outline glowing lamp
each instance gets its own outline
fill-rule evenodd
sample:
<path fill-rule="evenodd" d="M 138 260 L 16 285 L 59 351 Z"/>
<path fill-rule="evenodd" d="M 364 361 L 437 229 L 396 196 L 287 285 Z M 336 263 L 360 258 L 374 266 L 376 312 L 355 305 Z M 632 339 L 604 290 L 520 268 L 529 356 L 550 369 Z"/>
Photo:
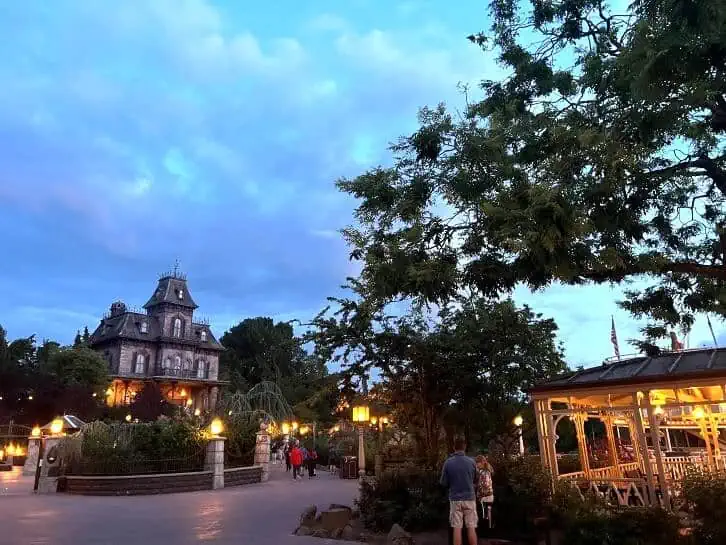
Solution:
<path fill-rule="evenodd" d="M 33 400 L 33 396 L 31 395 L 29 395 L 27 399 L 29 400 Z"/>
<path fill-rule="evenodd" d="M 199 417 L 201 415 L 201 411 L 198 407 L 194 412 L 194 416 Z"/>
<path fill-rule="evenodd" d="M 182 397 L 182 398 L 187 396 L 187 393 L 185 389 L 183 387 L 180 391 L 180 397 Z"/>
<path fill-rule="evenodd" d="M 190 398 L 186 401 L 186 405 L 190 407 L 192 406 L 193 402 L 194 401 Z"/>
<path fill-rule="evenodd" d="M 388 425 L 389 423 L 389 418 L 384 416 L 384 417 L 381 418 L 381 421 L 383 425 Z"/>
<path fill-rule="evenodd" d="M 56 418 L 51 422 L 50 429 L 52 435 L 57 435 L 61 434 L 63 430 L 64 424 L 63 420 L 60 418 Z"/>
<path fill-rule="evenodd" d="M 31 437 L 36 437 L 36 438 L 41 436 L 41 431 L 40 427 L 36 425 L 36 426 L 33 427 L 31 431 Z"/>
<path fill-rule="evenodd" d="M 214 418 L 210 424 L 210 431 L 211 435 L 217 437 L 223 432 L 224 428 L 222 420 L 218 418 Z"/>
<path fill-rule="evenodd" d="M 697 419 L 702 419 L 705 417 L 705 413 L 702 407 L 695 407 L 692 413 L 693 417 Z"/>
<path fill-rule="evenodd" d="M 16 453 L 16 449 L 15 445 L 11 443 L 7 446 L 6 451 L 8 456 L 14 456 Z"/>
<path fill-rule="evenodd" d="M 132 416 L 131 414 L 127 414 L 125 417 L 126 422 L 131 422 L 132 420 Z"/>
<path fill-rule="evenodd" d="M 378 418 L 374 416 L 370 418 L 370 421 L 373 426 L 377 425 L 378 421 Z"/>
<path fill-rule="evenodd" d="M 370 421 L 370 410 L 368 406 L 363 405 L 359 406 L 354 406 L 352 412 L 352 418 L 354 422 L 360 423 L 364 423 Z"/>
<path fill-rule="evenodd" d="M 513 422 L 516 427 L 521 427 L 523 424 L 523 417 L 520 415 L 519 415 L 514 418 Z"/>
<path fill-rule="evenodd" d="M 282 425 L 282 433 L 286 435 L 289 434 L 290 430 L 290 425 L 286 422 L 285 421 Z"/>
<path fill-rule="evenodd" d="M 4 450 L 0 449 L 0 460 L 2 460 L 4 458 L 5 454 Z"/>
<path fill-rule="evenodd" d="M 292 428 L 293 430 L 297 430 L 299 426 L 297 422 L 295 421 L 293 421 L 292 424 Z"/>
<path fill-rule="evenodd" d="M 660 406 L 656 406 L 653 411 L 656 416 L 659 416 L 664 414 L 664 409 Z"/>
<path fill-rule="evenodd" d="M 114 395 L 114 391 L 113 389 L 109 387 L 106 391 L 106 396 L 110 397 Z"/>

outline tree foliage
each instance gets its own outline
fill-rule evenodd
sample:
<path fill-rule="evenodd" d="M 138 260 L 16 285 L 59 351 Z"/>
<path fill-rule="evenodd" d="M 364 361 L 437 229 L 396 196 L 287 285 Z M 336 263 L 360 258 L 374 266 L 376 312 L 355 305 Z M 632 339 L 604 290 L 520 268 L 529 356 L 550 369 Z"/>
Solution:
<path fill-rule="evenodd" d="M 496 81 L 482 81 L 483 98 L 469 102 L 461 116 L 455 117 L 443 107 L 421 110 L 419 130 L 394 145 L 395 165 L 338 182 L 340 189 L 360 199 L 356 214 L 361 226 L 345 230 L 355 258 L 364 260 L 363 280 L 377 298 L 411 297 L 442 302 L 465 287 L 487 296 L 505 294 L 521 283 L 538 290 L 556 281 L 572 285 L 643 280 L 643 290 L 632 285 L 622 305 L 635 315 L 653 319 L 644 331 L 651 340 L 667 334 L 666 326 L 691 327 L 696 312 L 712 312 L 726 317 L 726 220 L 724 202 L 726 191 L 726 4 L 720 0 L 635 0 L 628 9 L 612 9 L 602 0 L 492 0 L 492 31 L 469 36 L 470 41 L 496 54 L 506 76 Z"/>

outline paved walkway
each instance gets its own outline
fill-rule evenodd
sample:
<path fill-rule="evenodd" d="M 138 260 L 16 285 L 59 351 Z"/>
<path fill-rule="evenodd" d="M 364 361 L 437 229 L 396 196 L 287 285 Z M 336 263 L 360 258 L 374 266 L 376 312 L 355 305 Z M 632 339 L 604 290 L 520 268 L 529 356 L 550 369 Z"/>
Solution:
<path fill-rule="evenodd" d="M 149 496 L 123 497 L 88 497 L 63 495 L 39 496 L 31 493 L 32 479 L 18 478 L 11 482 L 6 474 L 5 485 L 0 480 L 0 545 L 79 545 L 150 545 L 211 543 L 215 545 L 319 545 L 342 542 L 292 536 L 300 514 L 305 507 L 313 503 L 325 509 L 331 503 L 351 504 L 357 492 L 357 482 L 332 477 L 322 471 L 317 479 L 294 482 L 279 466 L 272 466 L 271 482 L 215 491 Z"/>

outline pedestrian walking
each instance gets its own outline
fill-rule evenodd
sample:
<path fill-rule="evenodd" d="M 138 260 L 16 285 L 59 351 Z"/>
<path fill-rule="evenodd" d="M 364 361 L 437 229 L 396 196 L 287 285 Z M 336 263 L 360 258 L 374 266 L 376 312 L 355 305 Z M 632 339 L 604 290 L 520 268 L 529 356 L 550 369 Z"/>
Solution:
<path fill-rule="evenodd" d="M 446 461 L 443 466 L 440 481 L 442 485 L 448 488 L 448 492 L 450 504 L 450 525 L 453 529 L 453 545 L 462 545 L 463 530 L 465 526 L 469 545 L 477 545 L 476 529 L 478 520 L 476 497 L 477 468 L 474 460 L 465 454 L 466 444 L 463 438 L 457 438 L 454 445 L 455 451 Z"/>
<path fill-rule="evenodd" d="M 301 468 L 303 464 L 304 459 L 302 450 L 299 447 L 299 443 L 296 441 L 290 452 L 290 460 L 292 467 L 293 476 L 293 480 L 297 480 L 298 476 L 302 477 L 301 472 Z"/>
<path fill-rule="evenodd" d="M 286 465 L 286 472 L 290 472 L 292 467 L 291 460 L 291 446 L 288 442 L 288 444 L 286 444 L 284 450 L 284 454 Z"/>
<path fill-rule="evenodd" d="M 476 459 L 477 470 L 478 474 L 477 483 L 477 498 L 482 510 L 482 517 L 487 520 L 489 529 L 493 528 L 492 510 L 492 506 L 494 502 L 493 475 L 493 469 L 485 456 L 479 455 Z"/>
<path fill-rule="evenodd" d="M 309 480 L 316 476 L 315 471 L 317 463 L 318 456 L 314 447 L 308 452 L 308 466 Z"/>

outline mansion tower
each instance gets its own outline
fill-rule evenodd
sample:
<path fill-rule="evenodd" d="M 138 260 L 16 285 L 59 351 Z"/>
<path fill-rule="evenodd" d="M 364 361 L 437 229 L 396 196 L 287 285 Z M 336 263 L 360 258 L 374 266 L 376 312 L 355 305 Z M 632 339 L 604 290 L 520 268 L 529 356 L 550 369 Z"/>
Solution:
<path fill-rule="evenodd" d="M 186 276 L 175 271 L 160 277 L 155 291 L 143 308 L 145 312 L 132 312 L 120 301 L 114 302 L 90 338 L 91 347 L 101 353 L 108 363 L 112 384 L 107 393 L 107 403 L 112 406 L 129 404 L 146 383 L 153 381 L 160 385 L 162 393 L 169 402 L 184 406 L 191 410 L 212 410 L 216 405 L 219 387 L 223 383 L 218 380 L 219 354 L 224 349 L 214 336 L 208 324 L 194 321 L 194 312 L 198 307 L 192 298 L 187 285 Z"/>

